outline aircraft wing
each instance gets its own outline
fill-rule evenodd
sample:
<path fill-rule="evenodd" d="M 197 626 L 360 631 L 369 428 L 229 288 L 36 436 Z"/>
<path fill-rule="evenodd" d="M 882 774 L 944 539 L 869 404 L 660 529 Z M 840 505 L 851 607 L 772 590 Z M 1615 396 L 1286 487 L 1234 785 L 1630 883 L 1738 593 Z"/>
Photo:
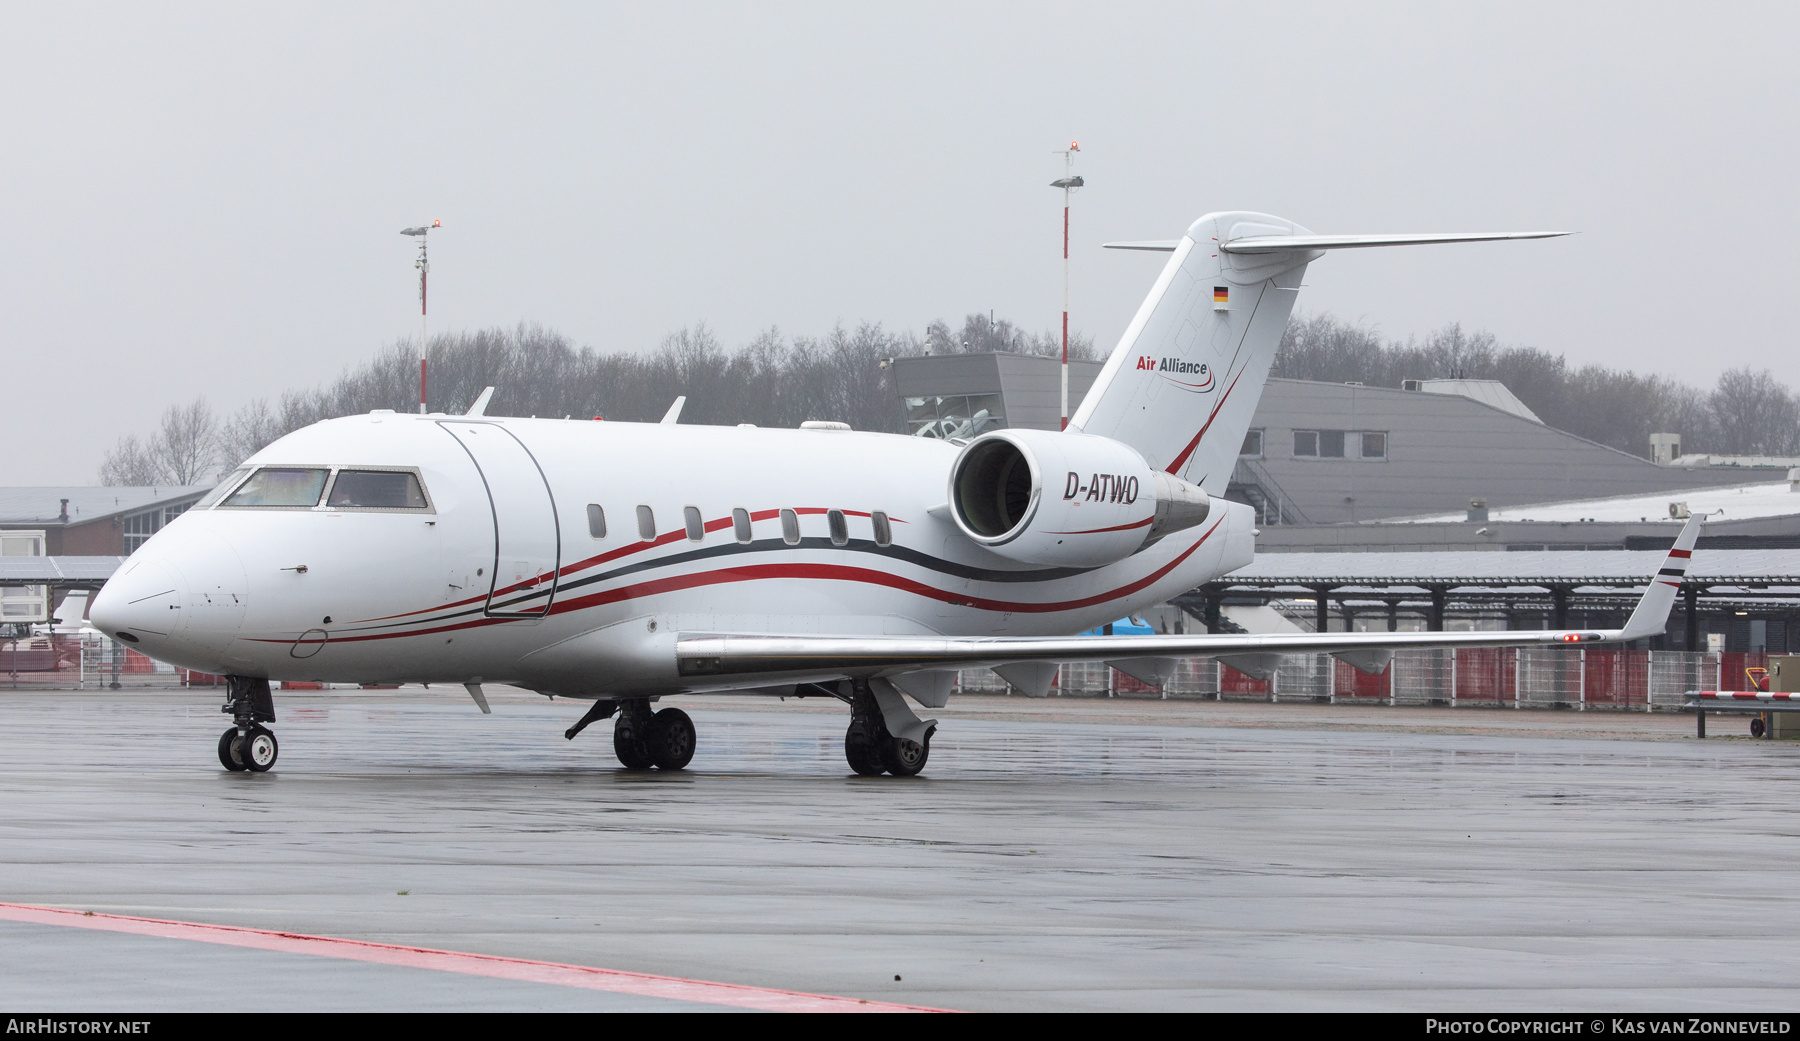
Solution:
<path fill-rule="evenodd" d="M 918 670 L 1005 666 L 1020 663 L 1111 662 L 1203 656 L 1246 656 L 1327 651 L 1354 660 L 1403 649 L 1595 644 L 1639 639 L 1663 633 L 1704 518 L 1691 516 L 1623 628 L 1476 632 L 1227 634 L 1171 636 L 994 637 L 804 636 L 713 634 L 682 636 L 674 645 L 680 676 L 699 679 L 709 676 L 779 676 L 785 680 L 851 675 L 896 675 Z"/>

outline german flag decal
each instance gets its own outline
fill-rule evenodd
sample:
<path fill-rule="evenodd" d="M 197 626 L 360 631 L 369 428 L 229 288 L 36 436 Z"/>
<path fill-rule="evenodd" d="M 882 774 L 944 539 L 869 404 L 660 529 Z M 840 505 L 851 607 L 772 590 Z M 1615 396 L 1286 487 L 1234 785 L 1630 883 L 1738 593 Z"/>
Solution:
<path fill-rule="evenodd" d="M 1213 291 L 1215 304 L 1224 304 L 1229 302 L 1229 292 L 1228 287 L 1222 286 L 1215 286 Z"/>

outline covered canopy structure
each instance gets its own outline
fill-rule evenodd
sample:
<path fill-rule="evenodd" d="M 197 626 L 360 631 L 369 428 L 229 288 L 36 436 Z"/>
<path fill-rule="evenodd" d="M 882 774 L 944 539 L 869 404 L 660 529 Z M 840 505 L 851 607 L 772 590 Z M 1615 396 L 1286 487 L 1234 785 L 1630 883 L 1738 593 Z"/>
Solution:
<path fill-rule="evenodd" d="M 1556 628 L 1600 624 L 1601 616 L 1627 613 L 1664 560 L 1664 549 L 1569 552 L 1296 552 L 1259 555 L 1252 564 L 1177 599 L 1177 604 L 1216 632 L 1223 623 L 1218 609 L 1226 603 L 1286 601 L 1290 609 L 1310 603 L 1314 630 L 1355 628 L 1382 619 L 1397 629 L 1402 617 L 1438 631 L 1450 624 L 1504 622 L 1506 628 Z M 1795 617 L 1800 612 L 1800 550 L 1697 550 L 1660 649 L 1703 649 L 1705 632 L 1718 632 L 1747 645 L 1729 649 L 1787 651 Z"/>

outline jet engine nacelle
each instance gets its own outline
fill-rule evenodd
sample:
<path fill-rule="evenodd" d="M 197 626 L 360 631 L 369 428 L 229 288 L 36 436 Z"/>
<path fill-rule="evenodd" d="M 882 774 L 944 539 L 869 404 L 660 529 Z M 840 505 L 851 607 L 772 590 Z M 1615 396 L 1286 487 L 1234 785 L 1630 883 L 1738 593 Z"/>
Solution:
<path fill-rule="evenodd" d="M 1086 434 L 1015 429 L 987 433 L 967 444 L 952 467 L 949 484 L 949 506 L 956 524 L 966 536 L 996 553 L 1021 562 L 1073 566 L 1100 566 L 1125 558 L 1147 542 L 1203 522 L 1211 507 L 1205 491 L 1169 474 L 1153 470 L 1136 450 L 1118 441 Z"/>

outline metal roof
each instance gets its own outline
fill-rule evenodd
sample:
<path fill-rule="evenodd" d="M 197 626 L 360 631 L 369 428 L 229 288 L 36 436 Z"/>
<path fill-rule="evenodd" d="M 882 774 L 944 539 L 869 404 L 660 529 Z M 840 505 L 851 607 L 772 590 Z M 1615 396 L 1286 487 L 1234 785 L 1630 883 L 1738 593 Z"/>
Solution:
<path fill-rule="evenodd" d="M 37 524 L 54 526 L 61 524 L 61 499 L 69 500 L 69 524 L 81 523 L 122 513 L 136 512 L 161 504 L 169 504 L 196 499 L 213 486 L 210 482 L 202 485 L 150 487 L 120 486 L 0 487 L 0 524 Z"/>
<path fill-rule="evenodd" d="M 1463 396 L 1528 420 L 1542 424 L 1542 420 L 1501 381 L 1496 380 L 1456 379 L 1427 379 L 1419 382 L 1422 392 Z"/>
<path fill-rule="evenodd" d="M 1481 586 L 1490 588 L 1601 587 L 1641 586 L 1660 569 L 1668 554 L 1662 550 L 1568 552 L 1288 552 L 1265 555 L 1213 583 L 1220 586 L 1377 589 Z M 1800 550 L 1696 550 L 1687 575 L 1690 582 L 1713 587 L 1800 587 Z"/>
<path fill-rule="evenodd" d="M 46 584 L 103 583 L 129 558 L 122 556 L 39 556 L 33 557 L 9 556 L 0 558 L 0 584 Z"/>
<path fill-rule="evenodd" d="M 1684 502 L 1692 513 L 1720 512 L 1726 521 L 1800 514 L 1800 496 L 1786 479 L 1740 485 L 1493 508 L 1488 513 L 1491 522 L 1660 522 L 1668 524 L 1672 533 L 1681 523 L 1668 516 L 1671 503 Z M 1387 524 L 1467 522 L 1465 511 L 1413 518 L 1384 520 L 1375 523 Z"/>

